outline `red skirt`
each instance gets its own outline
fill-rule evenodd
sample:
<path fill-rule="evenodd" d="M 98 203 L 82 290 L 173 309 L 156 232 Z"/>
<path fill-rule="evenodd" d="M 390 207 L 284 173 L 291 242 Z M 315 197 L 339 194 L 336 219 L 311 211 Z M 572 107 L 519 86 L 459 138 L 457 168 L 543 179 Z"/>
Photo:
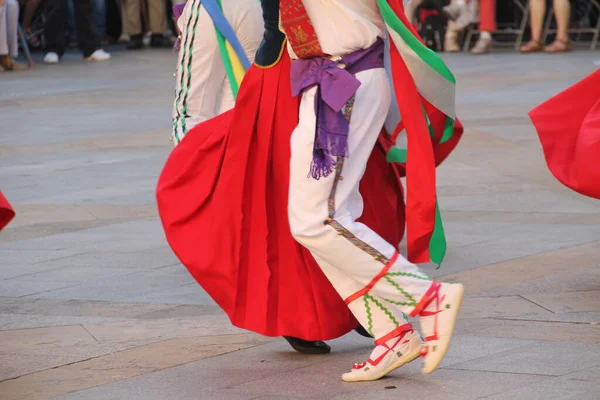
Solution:
<path fill-rule="evenodd" d="M 536 129 L 542 146 L 547 164 L 553 175 L 566 186 L 582 194 L 595 198 L 600 199 L 600 165 L 598 161 L 600 154 L 600 69 L 583 80 L 555 96 L 532 110 L 529 114 Z"/>
<path fill-rule="evenodd" d="M 243 80 L 234 109 L 196 126 L 172 152 L 159 179 L 157 193 L 159 213 L 170 246 L 195 279 L 227 314 L 234 325 L 268 336 L 292 336 L 310 340 L 324 340 L 339 337 L 357 326 L 357 322 L 307 250 L 295 242 L 290 232 L 287 215 L 290 149 L 290 137 L 298 121 L 299 99 L 291 96 L 289 57 L 285 54 L 276 66 L 265 70 L 253 65 Z M 404 233 L 404 200 L 397 168 L 386 162 L 387 135 L 382 135 L 370 159 L 361 187 L 365 205 L 361 220 L 391 243 L 399 244 Z"/>
<path fill-rule="evenodd" d="M 3 195 L 0 190 L 0 231 L 12 220 L 15 215 L 15 213 L 7 199 Z"/>

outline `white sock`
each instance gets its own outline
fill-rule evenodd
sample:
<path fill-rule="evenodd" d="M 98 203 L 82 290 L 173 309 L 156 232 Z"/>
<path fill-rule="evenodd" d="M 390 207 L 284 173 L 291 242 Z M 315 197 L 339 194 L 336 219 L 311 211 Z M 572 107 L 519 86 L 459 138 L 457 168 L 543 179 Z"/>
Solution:
<path fill-rule="evenodd" d="M 480 35 L 481 39 L 490 40 L 491 40 L 491 33 L 486 31 L 482 31 Z"/>

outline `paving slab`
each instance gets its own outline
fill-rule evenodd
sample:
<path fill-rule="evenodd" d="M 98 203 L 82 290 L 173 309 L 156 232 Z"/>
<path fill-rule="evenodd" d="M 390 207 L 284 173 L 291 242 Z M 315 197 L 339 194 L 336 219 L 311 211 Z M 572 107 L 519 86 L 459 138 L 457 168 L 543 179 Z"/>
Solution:
<path fill-rule="evenodd" d="M 600 311 L 600 290 L 591 290 L 589 291 L 578 292 L 558 293 L 532 294 L 523 295 L 525 298 L 547 309 L 557 313 L 592 311 Z"/>
<path fill-rule="evenodd" d="M 600 264 L 594 263 L 587 266 L 578 268 L 576 265 L 563 272 L 558 272 L 534 279 L 480 292 L 473 295 L 488 297 L 517 295 L 528 296 L 532 294 L 547 294 L 552 293 L 559 294 L 569 292 L 592 292 L 598 289 L 598 282 L 600 282 Z M 568 313 L 574 313 L 570 309 Z"/>
<path fill-rule="evenodd" d="M 377 400 L 388 400 L 398 398 L 419 398 L 435 400 L 470 400 L 480 399 L 493 394 L 539 382 L 543 382 L 548 378 L 534 375 L 518 375 L 476 371 L 478 372 L 454 371 L 442 369 L 429 376 L 416 376 L 399 379 L 385 379 L 370 385 L 363 385 L 346 394 L 329 398 L 333 400 L 358 400 L 367 398 Z M 323 397 L 310 397 L 315 400 Z"/>
<path fill-rule="evenodd" d="M 541 314 L 533 314 L 505 317 L 501 319 L 525 320 L 532 321 L 541 321 L 554 322 L 573 323 L 595 325 L 600 325 L 600 312 L 581 312 L 555 313 L 548 312 Z"/>
<path fill-rule="evenodd" d="M 485 398 L 491 400 L 509 400 L 525 398 L 533 400 L 573 400 L 577 399 L 586 400 L 593 400 L 597 399 L 600 392 L 600 367 L 587 368 L 573 373 L 543 381 L 495 395 Z"/>
<path fill-rule="evenodd" d="M 471 370 L 520 374 L 529 374 L 553 376 L 561 376 L 587 368 L 599 366 L 600 347 L 594 344 L 563 342 L 542 342 L 517 349 L 519 351 L 511 350 L 458 364 L 447 367 L 449 369 Z"/>

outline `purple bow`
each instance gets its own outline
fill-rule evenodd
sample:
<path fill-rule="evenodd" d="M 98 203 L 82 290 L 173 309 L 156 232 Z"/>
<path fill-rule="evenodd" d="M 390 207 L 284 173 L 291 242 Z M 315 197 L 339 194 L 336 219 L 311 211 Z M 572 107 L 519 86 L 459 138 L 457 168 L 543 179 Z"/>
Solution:
<path fill-rule="evenodd" d="M 344 107 L 357 91 L 361 84 L 354 74 L 367 69 L 383 67 L 383 42 L 380 40 L 368 49 L 361 50 L 345 56 L 339 61 L 319 57 L 315 58 L 293 60 L 291 68 L 291 81 L 292 93 L 295 97 L 305 90 L 317 85 L 317 91 L 315 97 L 315 112 L 317 120 L 313 153 L 313 158 L 310 175 L 317 179 L 328 176 L 332 172 L 336 162 L 332 157 L 346 157 L 348 153 L 348 142 L 349 120 L 342 111 Z M 337 65 L 341 63 L 346 65 L 345 69 Z"/>
<path fill-rule="evenodd" d="M 338 67 L 338 62 L 323 58 L 294 60 L 291 69 L 292 83 L 292 96 L 297 96 L 304 90 L 316 85 L 318 86 L 315 98 L 315 111 L 317 119 L 315 142 L 311 175 L 316 179 L 327 176 L 332 172 L 334 161 L 330 156 L 338 156 L 345 157 L 348 151 L 347 144 L 347 138 L 350 124 L 341 111 L 345 104 L 350 100 L 361 84 L 359 80 L 346 70 Z"/>

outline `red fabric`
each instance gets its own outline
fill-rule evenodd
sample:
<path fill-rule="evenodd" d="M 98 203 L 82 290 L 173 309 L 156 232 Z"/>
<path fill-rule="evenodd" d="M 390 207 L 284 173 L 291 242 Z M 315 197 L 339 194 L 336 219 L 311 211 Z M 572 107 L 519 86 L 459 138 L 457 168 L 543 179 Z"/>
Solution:
<path fill-rule="evenodd" d="M 299 98 L 291 97 L 289 57 L 285 53 L 280 63 L 269 69 L 250 68 L 242 83 L 235 109 L 203 123 L 191 130 L 171 154 L 160 177 L 157 190 L 159 212 L 169 243 L 179 258 L 194 277 L 228 315 L 234 325 L 270 336 L 294 336 L 309 340 L 321 340 L 339 337 L 359 325 L 324 275 L 308 251 L 294 241 L 289 230 L 287 214 L 290 148 L 289 141 L 298 120 Z M 404 206 L 398 169 L 385 161 L 385 147 L 390 145 L 389 140 L 382 136 L 369 161 L 361 187 L 365 205 L 362 220 L 388 241 L 395 244 L 401 242 L 404 226 Z"/>
<path fill-rule="evenodd" d="M 438 166 L 447 158 L 457 145 L 461 138 L 464 131 L 464 127 L 457 117 L 455 121 L 452 137 L 444 143 L 441 143 L 445 126 L 446 116 L 429 103 L 426 99 L 420 96 L 421 101 L 430 119 L 430 122 L 434 130 L 434 136 L 432 140 L 435 161 L 435 165 Z M 397 164 L 398 166 L 401 178 L 405 176 L 405 164 Z M 396 128 L 397 133 L 399 133 L 405 129 L 403 122 L 401 121 Z"/>
<path fill-rule="evenodd" d="M 416 85 L 396 47 L 392 45 L 390 50 L 391 68 L 394 79 L 393 84 L 399 108 L 402 114 L 402 122 L 406 128 L 407 138 L 407 145 L 411 150 L 407 152 L 406 170 L 407 194 L 407 209 L 406 213 L 407 227 L 407 258 L 414 263 L 426 263 L 430 261 L 429 244 L 435 225 L 436 193 L 435 170 L 435 158 L 426 121 L 423 115 L 419 94 Z M 410 25 L 404 13 L 402 2 L 398 0 L 389 0 L 388 3 L 398 17 L 410 30 Z M 413 32 L 417 38 L 418 33 Z"/>
<path fill-rule="evenodd" d="M 582 194 L 595 198 L 600 199 L 600 164 L 598 160 L 600 153 L 600 94 L 597 89 L 600 88 L 600 70 L 597 71 L 578 83 L 550 99 L 532 110 L 529 114 L 538 134 L 544 153 L 547 164 L 553 175 L 566 186 Z"/>
<path fill-rule="evenodd" d="M 15 214 L 13 209 L 8 201 L 3 195 L 0 190 L 0 231 L 14 218 Z"/>
<path fill-rule="evenodd" d="M 497 29 L 496 22 L 496 0 L 479 0 L 480 13 L 480 17 L 479 30 L 486 32 L 493 32 Z"/>
<path fill-rule="evenodd" d="M 433 106 L 424 98 L 420 96 L 422 104 L 423 104 L 430 120 L 430 123 L 434 131 L 434 136 L 432 140 L 434 152 L 435 164 L 437 166 L 441 164 L 455 148 L 462 136 L 464 129 L 461 122 L 456 118 L 452 136 L 450 139 L 443 143 L 440 142 L 443 136 L 447 116 Z"/>

